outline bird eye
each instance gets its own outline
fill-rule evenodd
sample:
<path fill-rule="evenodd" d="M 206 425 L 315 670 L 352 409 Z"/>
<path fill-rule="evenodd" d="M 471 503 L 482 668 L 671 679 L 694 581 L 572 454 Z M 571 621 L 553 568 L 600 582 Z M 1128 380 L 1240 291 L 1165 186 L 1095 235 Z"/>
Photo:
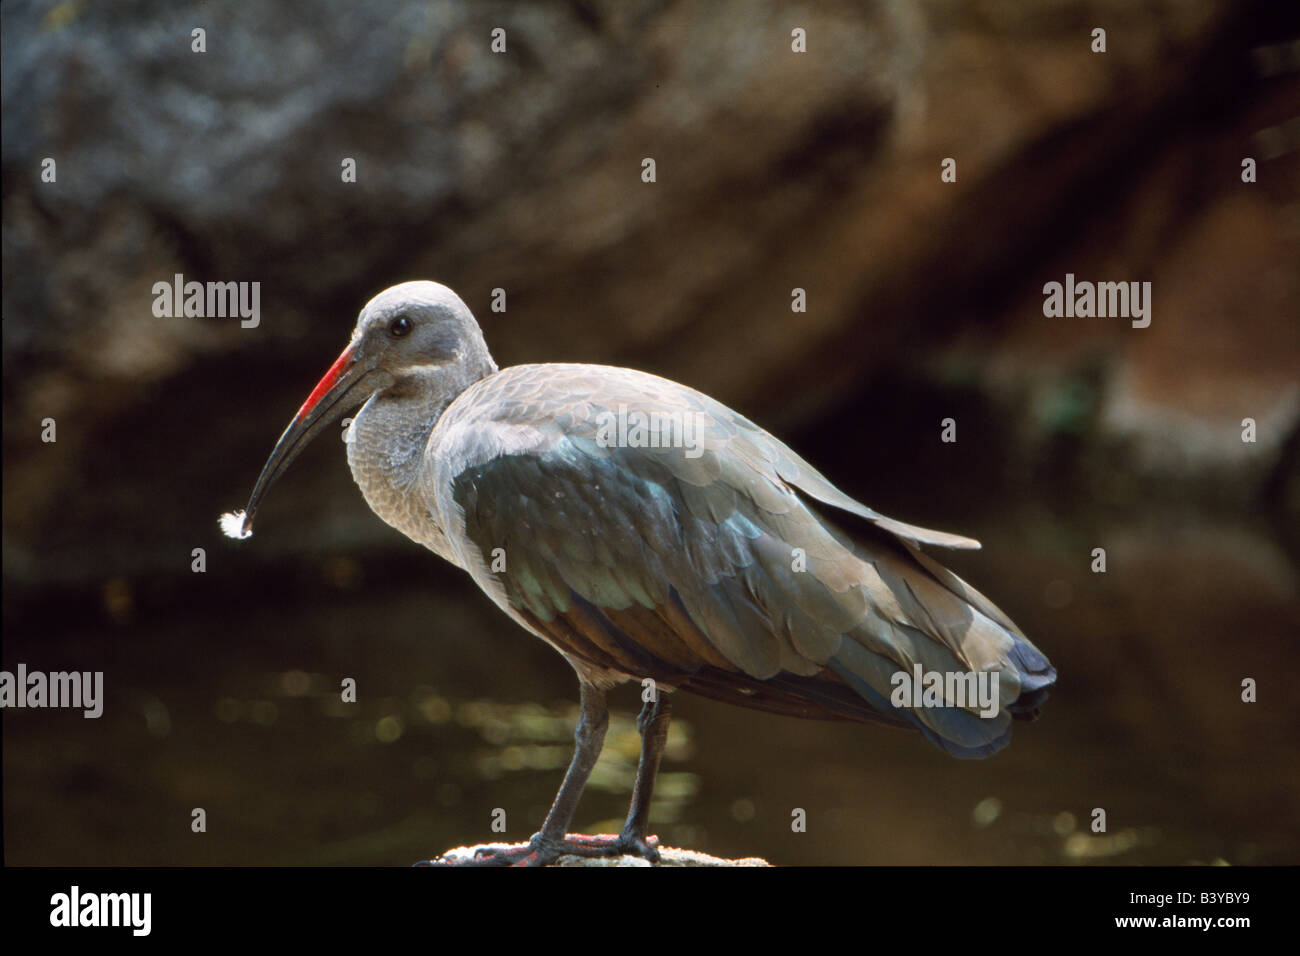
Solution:
<path fill-rule="evenodd" d="M 402 337 L 408 334 L 412 327 L 412 322 L 408 317 L 403 315 L 396 318 L 391 322 L 388 331 L 394 337 Z"/>

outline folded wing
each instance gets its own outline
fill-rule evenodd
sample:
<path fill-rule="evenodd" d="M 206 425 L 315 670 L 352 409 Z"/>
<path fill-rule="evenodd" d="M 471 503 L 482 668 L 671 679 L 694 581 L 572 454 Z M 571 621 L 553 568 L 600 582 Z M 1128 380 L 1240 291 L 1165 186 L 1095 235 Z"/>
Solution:
<path fill-rule="evenodd" d="M 973 540 L 896 522 L 849 498 L 779 441 L 734 412 L 694 390 L 644 373 L 598 366 L 548 365 L 512 367 L 474 387 L 453 404 L 434 433 L 440 463 L 425 492 L 445 528 L 455 528 L 466 550 L 463 564 L 489 566 L 503 556 L 504 568 L 493 575 L 512 608 L 567 655 L 593 666 L 661 682 L 739 705 L 807 717 L 850 719 L 913 726 L 957 756 L 985 756 L 1006 744 L 1011 718 L 1033 714 L 1056 675 L 1044 656 L 994 604 L 919 550 L 917 543 L 978 548 Z M 926 673 L 997 673 L 1000 697 L 993 716 L 979 716 L 979 706 L 897 707 L 890 703 L 896 673 L 911 674 L 918 663 Z M 875 526 L 852 541 L 818 512 L 825 504 L 855 515 Z"/>

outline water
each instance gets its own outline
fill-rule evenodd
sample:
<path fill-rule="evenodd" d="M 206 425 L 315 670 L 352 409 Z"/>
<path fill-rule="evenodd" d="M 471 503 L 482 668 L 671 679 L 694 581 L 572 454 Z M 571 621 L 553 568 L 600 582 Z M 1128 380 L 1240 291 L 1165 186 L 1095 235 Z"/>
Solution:
<path fill-rule="evenodd" d="M 577 685 L 561 658 L 502 616 L 462 575 L 413 547 L 389 553 L 326 557 L 295 568 L 228 559 L 228 574 L 140 586 L 110 579 L 86 608 L 51 608 L 46 618 L 71 622 L 53 630 L 22 621 L 6 633 L 5 666 L 105 670 L 106 712 L 97 722 L 68 711 L 9 711 L 3 716 L 7 863 L 20 864 L 408 864 L 452 846 L 501 838 L 490 830 L 494 810 L 505 810 L 506 839 L 524 840 L 540 823 L 569 758 Z M 1300 761 L 1295 760 L 1294 640 L 1300 631 L 1295 568 L 1267 528 L 1219 524 L 1181 513 L 1112 525 L 1033 503 L 950 524 L 984 539 L 983 552 L 946 556 L 951 566 L 989 592 L 1051 656 L 1062 677 L 1039 722 L 1017 726 L 1011 747 L 989 761 L 956 761 L 911 734 L 885 728 L 793 720 L 680 696 L 653 821 L 663 840 L 725 856 L 760 855 L 781 864 L 1296 863 Z M 622 820 L 635 765 L 637 693 L 631 686 L 615 691 L 608 745 L 575 821 L 579 829 L 610 831 Z M 1086 557 L 1096 540 L 1108 543 L 1108 573 L 1092 574 Z M 342 679 L 356 680 L 358 704 L 339 702 Z M 1241 680 L 1258 681 L 1258 703 L 1241 702 Z M 206 833 L 191 832 L 193 809 L 206 811 Z M 1089 829 L 1097 807 L 1106 811 L 1105 834 Z M 796 809 L 806 811 L 806 833 L 791 830 Z"/>

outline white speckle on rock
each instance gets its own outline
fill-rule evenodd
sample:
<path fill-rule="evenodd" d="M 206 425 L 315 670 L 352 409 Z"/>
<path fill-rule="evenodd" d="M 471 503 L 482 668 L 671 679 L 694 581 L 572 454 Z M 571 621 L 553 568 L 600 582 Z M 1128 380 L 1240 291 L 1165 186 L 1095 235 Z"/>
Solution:
<path fill-rule="evenodd" d="M 552 866 L 617 867 L 649 867 L 653 865 L 676 867 L 694 866 L 713 867 L 767 867 L 772 865 L 759 857 L 733 859 L 719 858 L 697 851 L 668 847 L 660 847 L 660 863 L 654 864 L 638 856 L 626 855 L 614 857 L 582 857 L 574 855 L 562 855 Z M 495 849 L 503 847 L 522 847 L 522 844 L 484 844 L 454 848 L 445 852 L 440 858 L 452 863 L 470 861 L 478 849 Z"/>

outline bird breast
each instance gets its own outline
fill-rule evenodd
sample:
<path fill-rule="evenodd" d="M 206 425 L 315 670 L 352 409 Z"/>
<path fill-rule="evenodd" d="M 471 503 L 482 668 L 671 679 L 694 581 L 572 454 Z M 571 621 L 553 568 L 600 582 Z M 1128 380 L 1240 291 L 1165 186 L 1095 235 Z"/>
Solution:
<path fill-rule="evenodd" d="M 390 526 L 449 561 L 456 562 L 443 530 L 427 505 L 421 492 L 420 474 L 425 462 L 428 439 L 434 423 L 403 402 L 386 401 L 378 395 L 371 398 L 356 415 L 345 437 L 349 466 L 355 481 L 373 512 Z"/>

